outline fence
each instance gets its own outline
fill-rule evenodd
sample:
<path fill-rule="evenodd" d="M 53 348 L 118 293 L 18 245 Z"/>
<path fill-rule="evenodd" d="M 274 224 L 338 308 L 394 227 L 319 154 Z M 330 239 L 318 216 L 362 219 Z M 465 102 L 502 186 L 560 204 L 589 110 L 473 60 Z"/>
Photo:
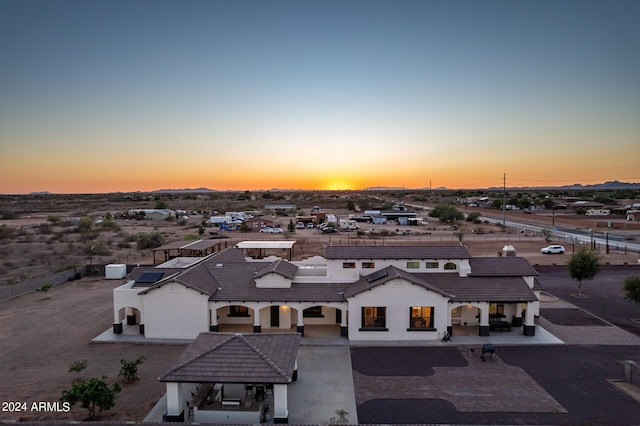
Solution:
<path fill-rule="evenodd" d="M 60 272 L 41 277 L 34 278 L 14 284 L 8 284 L 0 288 L 0 301 L 5 300 L 41 289 L 46 286 L 54 286 L 81 278 L 90 274 L 92 275 L 104 277 L 105 271 L 105 265 L 84 265 L 76 267 Z M 127 273 L 131 271 L 136 265 L 127 265 Z"/>

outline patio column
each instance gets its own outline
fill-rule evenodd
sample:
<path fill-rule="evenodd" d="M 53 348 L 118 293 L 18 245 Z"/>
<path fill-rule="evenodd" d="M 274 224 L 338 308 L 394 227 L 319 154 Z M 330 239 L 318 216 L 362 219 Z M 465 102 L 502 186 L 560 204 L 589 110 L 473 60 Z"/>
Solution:
<path fill-rule="evenodd" d="M 528 302 L 526 307 L 524 323 L 523 332 L 524 336 L 535 336 L 535 329 L 534 314 L 534 310 L 531 302 Z"/>
<path fill-rule="evenodd" d="M 274 398 L 273 419 L 274 423 L 288 423 L 288 417 L 289 415 L 288 411 L 287 392 L 287 384 L 274 384 Z"/>
<path fill-rule="evenodd" d="M 209 312 L 210 320 L 209 331 L 214 332 L 218 332 L 218 328 L 217 309 L 213 308 L 215 309 L 210 309 Z"/>
<path fill-rule="evenodd" d="M 479 336 L 490 336 L 489 311 L 489 303 L 483 303 L 479 305 L 480 309 L 479 333 Z"/>
<path fill-rule="evenodd" d="M 260 312 L 258 308 L 256 308 L 258 307 L 254 308 L 254 319 L 253 332 L 256 333 L 261 333 L 260 314 Z"/>
<path fill-rule="evenodd" d="M 118 307 L 114 306 L 114 314 L 113 333 L 116 334 L 120 334 L 123 332 L 123 328 L 122 319 L 120 314 L 123 309 Z"/>
<path fill-rule="evenodd" d="M 299 306 L 297 309 L 297 332 L 304 336 L 304 327 L 303 312 L 303 308 Z"/>
<path fill-rule="evenodd" d="M 182 383 L 176 382 L 166 382 L 167 412 L 165 418 L 168 421 L 174 422 L 178 421 L 179 422 L 184 421 L 184 404 L 185 400 L 183 394 Z"/>
<path fill-rule="evenodd" d="M 522 314 L 522 304 L 518 302 L 515 306 L 514 316 L 513 318 L 512 325 L 515 327 L 521 327 L 523 323 Z"/>
<path fill-rule="evenodd" d="M 346 337 L 347 339 L 349 334 L 348 331 L 348 310 L 345 308 L 342 309 L 341 322 L 341 337 Z"/>
<path fill-rule="evenodd" d="M 139 334 L 144 336 L 145 332 L 144 319 L 143 311 L 138 311 L 139 319 Z"/>

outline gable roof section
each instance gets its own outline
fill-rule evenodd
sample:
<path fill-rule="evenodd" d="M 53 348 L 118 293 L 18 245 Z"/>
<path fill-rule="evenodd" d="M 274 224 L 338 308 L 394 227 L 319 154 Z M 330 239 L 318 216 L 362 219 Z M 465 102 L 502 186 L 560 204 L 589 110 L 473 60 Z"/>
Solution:
<path fill-rule="evenodd" d="M 436 246 L 432 245 L 430 246 L 328 246 L 324 248 L 325 259 L 469 259 L 471 256 L 465 246 Z"/>
<path fill-rule="evenodd" d="M 482 301 L 497 302 L 524 302 L 537 301 L 538 299 L 521 276 L 486 277 L 482 276 L 478 277 L 461 277 L 456 273 L 420 273 L 415 275 L 446 292 L 454 295 L 450 301 L 467 302 L 478 302 Z"/>
<path fill-rule="evenodd" d="M 393 266 L 389 266 L 368 275 L 361 276 L 359 280 L 352 284 L 344 290 L 344 294 L 345 298 L 352 297 L 358 294 L 384 284 L 395 279 L 402 279 L 411 283 L 422 287 L 426 289 L 451 298 L 453 295 L 448 293 L 440 288 L 431 284 L 417 276 L 417 274 L 411 274 Z"/>
<path fill-rule="evenodd" d="M 471 272 L 468 276 L 537 276 L 538 273 L 525 258 L 513 256 L 506 256 L 504 257 L 478 257 L 470 259 Z"/>
<path fill-rule="evenodd" d="M 159 380 L 163 382 L 184 382 L 241 383 L 277 383 L 282 384 L 291 382 L 295 368 L 297 354 L 301 335 L 296 333 L 250 334 L 201 333 L 185 350 L 174 366 L 160 376 Z"/>
<path fill-rule="evenodd" d="M 256 273 L 255 278 L 259 278 L 270 273 L 275 273 L 280 275 L 290 280 L 294 279 L 299 268 L 295 265 L 282 259 L 276 261 L 269 264 L 262 269 Z"/>

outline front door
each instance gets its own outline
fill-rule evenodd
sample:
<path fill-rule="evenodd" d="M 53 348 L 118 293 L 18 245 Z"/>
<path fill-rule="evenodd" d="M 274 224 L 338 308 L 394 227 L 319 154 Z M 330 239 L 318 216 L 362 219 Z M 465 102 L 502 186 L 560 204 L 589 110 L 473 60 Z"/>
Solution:
<path fill-rule="evenodd" d="M 270 317 L 271 317 L 270 323 L 271 327 L 276 327 L 276 328 L 280 326 L 279 317 L 279 306 L 277 305 L 275 306 L 271 306 L 271 313 Z"/>

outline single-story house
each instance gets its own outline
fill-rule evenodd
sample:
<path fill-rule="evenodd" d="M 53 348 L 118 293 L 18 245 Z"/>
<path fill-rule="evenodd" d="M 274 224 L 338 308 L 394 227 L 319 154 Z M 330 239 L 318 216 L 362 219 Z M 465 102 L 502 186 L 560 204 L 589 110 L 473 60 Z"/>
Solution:
<path fill-rule="evenodd" d="M 254 260 L 237 248 L 228 248 L 183 268 L 135 268 L 124 283 L 114 290 L 114 333 L 121 333 L 133 325 L 146 337 L 194 339 L 204 331 L 248 331 L 291 330 L 304 334 L 306 329 L 322 327 L 351 340 L 435 340 L 456 332 L 457 327 L 465 327 L 481 336 L 489 336 L 493 331 L 508 327 L 521 327 L 524 335 L 535 335 L 541 288 L 535 269 L 522 257 L 472 257 L 464 246 L 327 246 L 323 255 L 295 262 L 275 257 Z"/>

